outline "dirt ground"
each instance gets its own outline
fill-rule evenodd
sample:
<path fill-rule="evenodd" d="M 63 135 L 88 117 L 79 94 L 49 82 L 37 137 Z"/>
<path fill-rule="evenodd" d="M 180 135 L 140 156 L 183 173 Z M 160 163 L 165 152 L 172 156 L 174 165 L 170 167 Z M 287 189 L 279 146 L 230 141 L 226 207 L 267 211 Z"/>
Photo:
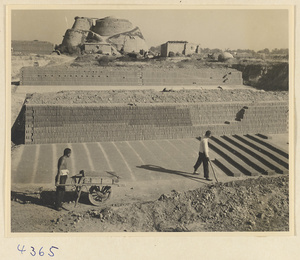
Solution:
<path fill-rule="evenodd" d="M 137 200 L 125 199 L 126 195 L 119 192 L 102 206 L 98 207 L 90 205 L 87 199 L 87 194 L 83 194 L 80 204 L 75 208 L 74 203 L 75 198 L 73 192 L 66 192 L 64 209 L 58 212 L 53 209 L 54 191 L 45 191 L 41 189 L 32 189 L 22 192 L 13 192 L 11 205 L 12 209 L 12 232 L 217 232 L 229 232 L 238 231 L 243 232 L 256 231 L 289 231 L 289 178 L 287 174 L 283 176 L 251 178 L 223 183 L 215 183 L 204 185 L 198 189 L 181 192 L 174 190 L 169 194 L 160 193 L 161 189 L 155 194 L 145 194 L 141 197 L 130 194 Z M 151 200 L 155 195 L 157 199 Z M 142 193 L 141 188 L 137 193 Z"/>
<path fill-rule="evenodd" d="M 249 89 L 241 90 L 227 90 L 213 89 L 209 90 L 195 89 L 187 89 L 167 92 L 151 90 L 119 90 L 97 91 L 62 91 L 55 93 L 35 93 L 30 99 L 30 104 L 65 104 L 106 103 L 110 104 L 119 103 L 131 104 L 152 103 L 187 103 L 210 102 L 220 102 L 243 101 L 253 102 L 262 101 L 288 101 L 288 92 L 270 92 L 250 90 Z"/>
<path fill-rule="evenodd" d="M 178 191 L 174 190 L 169 194 L 165 194 L 162 188 L 147 193 L 147 184 L 132 184 L 132 193 L 123 193 L 122 187 L 116 189 L 109 200 L 100 207 L 96 207 L 89 204 L 86 192 L 82 197 L 78 206 L 74 207 L 74 193 L 70 191 L 66 192 L 64 207 L 65 209 L 59 212 L 53 209 L 53 203 L 55 195 L 54 189 L 46 189 L 42 187 L 16 187 L 11 193 L 11 232 L 18 232 L 200 232 L 219 231 L 223 232 L 244 231 L 289 231 L 289 175 L 276 175 L 268 177 L 252 177 L 233 181 L 198 185 L 198 189 L 181 191 L 179 183 Z M 157 103 L 168 102 L 172 103 L 189 102 L 251 101 L 273 100 L 277 101 L 288 100 L 288 92 L 269 92 L 249 90 L 186 90 L 163 92 L 149 90 L 133 91 L 114 90 L 108 91 L 61 91 L 57 93 L 34 94 L 29 101 L 33 103 L 58 104 L 89 103 Z M 13 124 L 25 99 L 25 95 L 14 94 L 16 86 L 12 85 L 11 124 Z M 18 72 L 14 71 L 14 79 L 18 78 Z"/>

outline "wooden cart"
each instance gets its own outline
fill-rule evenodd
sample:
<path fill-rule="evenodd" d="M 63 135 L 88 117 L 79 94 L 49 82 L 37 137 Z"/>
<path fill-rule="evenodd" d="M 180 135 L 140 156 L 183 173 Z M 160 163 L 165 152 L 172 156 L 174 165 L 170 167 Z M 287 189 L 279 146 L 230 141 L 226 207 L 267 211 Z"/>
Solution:
<path fill-rule="evenodd" d="M 75 207 L 76 207 L 80 198 L 83 189 L 88 192 L 88 196 L 90 203 L 96 206 L 100 206 L 104 202 L 110 198 L 112 191 L 112 185 L 118 185 L 119 181 L 119 177 L 113 172 L 106 172 L 107 176 L 103 176 L 103 173 L 91 172 L 84 173 L 83 169 L 80 173 L 71 177 L 71 183 L 64 184 L 60 184 L 57 186 L 71 186 L 73 190 L 77 193 L 77 198 L 75 203 Z"/>

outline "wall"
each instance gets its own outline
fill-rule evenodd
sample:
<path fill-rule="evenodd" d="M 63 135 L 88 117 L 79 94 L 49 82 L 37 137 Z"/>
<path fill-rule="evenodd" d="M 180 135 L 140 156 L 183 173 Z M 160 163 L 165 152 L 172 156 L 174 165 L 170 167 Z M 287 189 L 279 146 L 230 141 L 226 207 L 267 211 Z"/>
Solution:
<path fill-rule="evenodd" d="M 83 44 L 84 40 L 85 42 L 86 37 L 88 34 L 88 32 L 84 31 L 79 31 L 70 29 L 66 31 L 62 44 L 61 49 L 62 52 L 67 52 L 72 53 L 72 49 L 77 46 Z"/>
<path fill-rule="evenodd" d="M 196 69 L 192 70 L 183 68 L 165 69 L 139 68 L 124 68 L 118 67 L 117 71 L 114 67 L 77 68 L 59 67 L 46 67 L 34 68 L 26 67 L 21 69 L 21 79 L 20 83 L 23 85 L 92 85 L 117 86 L 121 85 L 126 86 L 157 86 L 204 85 L 242 85 L 242 73 L 232 69 L 219 69 L 217 68 L 213 69 L 209 68 L 205 69 Z"/>
<path fill-rule="evenodd" d="M 167 43 L 163 44 L 161 46 L 161 56 L 164 57 L 168 57 L 168 52 Z"/>
<path fill-rule="evenodd" d="M 96 25 L 91 28 L 91 30 L 103 36 L 110 36 L 128 31 L 132 30 L 134 28 L 132 24 L 132 23 L 127 20 L 123 19 L 119 19 L 111 17 L 105 17 L 107 18 L 99 19 L 96 21 Z"/>
<path fill-rule="evenodd" d="M 197 53 L 200 53 L 200 46 L 195 44 L 190 43 L 186 43 L 184 49 L 184 53 L 185 55 Z"/>
<path fill-rule="evenodd" d="M 203 134 L 206 130 L 210 129 L 215 136 L 220 135 L 254 133 L 271 134 L 288 132 L 288 102 L 258 102 L 254 104 L 249 102 L 229 102 L 227 103 L 179 104 L 139 104 L 138 106 L 120 105 L 81 104 L 71 105 L 60 105 L 26 104 L 25 119 L 25 144 L 31 144 L 54 143 L 65 143 L 111 141 L 136 140 L 146 140 L 188 138 L 195 137 Z"/>
<path fill-rule="evenodd" d="M 145 51 L 149 49 L 141 32 L 139 28 L 137 27 L 132 30 L 128 32 L 120 33 L 122 34 L 117 34 L 109 38 L 108 41 L 115 46 L 118 51 L 122 49 L 124 50 L 123 51 L 131 53 L 132 52 L 138 52 L 141 50 L 145 50 Z"/>
<path fill-rule="evenodd" d="M 92 25 L 92 20 L 88 18 L 84 17 L 75 17 L 75 21 L 72 28 L 74 30 L 90 30 L 90 29 Z"/>
<path fill-rule="evenodd" d="M 173 52 L 176 56 L 176 53 L 184 54 L 185 44 L 186 43 L 167 43 L 167 56 L 169 56 L 170 52 Z"/>

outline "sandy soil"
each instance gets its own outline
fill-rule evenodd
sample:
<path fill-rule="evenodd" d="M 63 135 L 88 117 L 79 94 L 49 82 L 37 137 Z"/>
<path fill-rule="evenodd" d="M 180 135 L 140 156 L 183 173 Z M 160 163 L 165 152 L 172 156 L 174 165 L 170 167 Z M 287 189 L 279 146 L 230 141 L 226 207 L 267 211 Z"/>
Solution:
<path fill-rule="evenodd" d="M 274 177 L 261 177 L 224 183 L 215 183 L 203 186 L 198 189 L 182 192 L 174 191 L 170 194 L 156 194 L 158 199 L 150 200 L 150 196 L 145 196 L 138 202 L 123 201 L 118 197 L 100 207 L 90 206 L 87 200 L 87 195 L 83 194 L 80 205 L 74 208 L 74 195 L 70 192 L 66 194 L 65 210 L 58 212 L 51 208 L 54 197 L 54 192 L 39 190 L 34 191 L 14 192 L 12 196 L 12 232 L 211 232 L 218 231 L 222 232 L 245 231 L 289 231 L 289 196 L 288 187 L 289 179 L 287 175 Z"/>
<path fill-rule="evenodd" d="M 98 91 L 62 91 L 55 93 L 37 93 L 33 94 L 29 101 L 32 104 L 73 104 L 80 103 L 78 104 L 87 103 L 123 103 L 127 104 L 130 103 L 134 104 L 143 103 L 179 103 L 216 102 L 247 101 L 257 102 L 256 101 L 288 101 L 288 92 L 270 92 L 250 90 L 247 89 L 243 90 L 226 90 L 216 89 L 208 90 L 186 89 L 184 90 L 172 91 L 168 92 L 149 90 L 120 90 Z"/>

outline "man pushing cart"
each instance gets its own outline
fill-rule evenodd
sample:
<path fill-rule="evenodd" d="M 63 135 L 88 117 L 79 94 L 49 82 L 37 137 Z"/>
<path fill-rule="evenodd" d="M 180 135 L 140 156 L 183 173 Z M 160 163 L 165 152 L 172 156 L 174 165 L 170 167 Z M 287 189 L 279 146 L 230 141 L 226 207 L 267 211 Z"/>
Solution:
<path fill-rule="evenodd" d="M 92 205 L 99 206 L 110 197 L 112 190 L 111 186 L 116 185 L 119 181 L 119 177 L 113 172 L 106 172 L 105 176 L 99 172 L 89 172 L 85 173 L 83 169 L 78 174 L 70 177 L 70 182 L 67 182 L 69 172 L 67 163 L 69 158 L 71 154 L 71 149 L 65 148 L 63 156 L 59 158 L 58 163 L 58 171 L 55 179 L 56 191 L 55 209 L 59 211 L 62 209 L 62 202 L 64 197 L 65 191 L 66 186 L 70 186 L 75 190 L 77 194 L 77 198 L 75 204 L 76 207 L 83 190 L 84 191 L 88 192 L 88 197 Z M 109 174 L 109 176 L 106 175 Z"/>

